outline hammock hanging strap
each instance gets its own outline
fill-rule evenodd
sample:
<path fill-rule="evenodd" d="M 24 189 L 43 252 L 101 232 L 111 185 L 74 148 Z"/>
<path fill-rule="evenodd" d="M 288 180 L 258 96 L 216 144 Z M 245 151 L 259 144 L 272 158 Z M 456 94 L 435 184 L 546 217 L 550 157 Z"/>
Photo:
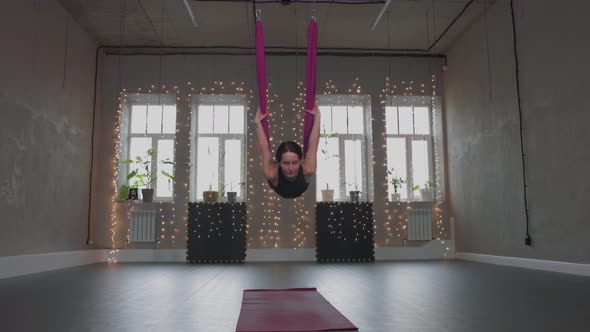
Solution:
<path fill-rule="evenodd" d="M 262 24 L 258 19 L 255 25 L 256 53 L 256 66 L 257 72 L 258 86 L 259 106 L 262 114 L 267 114 L 267 89 L 266 72 L 265 57 L 264 44 L 263 29 Z M 270 140 L 268 124 L 268 120 L 264 118 L 261 123 L 268 142 L 270 148 Z"/>
<path fill-rule="evenodd" d="M 308 34 L 308 42 L 306 62 L 306 91 L 305 110 L 311 110 L 315 107 L 316 85 L 317 59 L 317 38 L 318 32 L 316 20 L 311 20 L 309 25 Z M 263 30 L 262 23 L 258 20 L 255 25 L 256 49 L 256 61 L 258 85 L 259 106 L 262 114 L 267 114 L 267 96 L 266 92 L 267 88 Z M 314 117 L 305 111 L 304 126 L 304 157 L 308 149 L 309 139 L 313 125 Z M 270 147 L 270 138 L 267 118 L 265 118 L 261 123 L 268 142 Z"/>
<path fill-rule="evenodd" d="M 315 107 L 316 89 L 317 61 L 317 47 L 318 29 L 316 20 L 312 19 L 309 24 L 308 33 L 308 38 L 306 70 L 306 91 L 305 110 L 311 110 Z M 311 131 L 313 126 L 314 118 L 311 114 L 305 112 L 304 127 L 304 156 L 306 155 L 308 148 Z"/>

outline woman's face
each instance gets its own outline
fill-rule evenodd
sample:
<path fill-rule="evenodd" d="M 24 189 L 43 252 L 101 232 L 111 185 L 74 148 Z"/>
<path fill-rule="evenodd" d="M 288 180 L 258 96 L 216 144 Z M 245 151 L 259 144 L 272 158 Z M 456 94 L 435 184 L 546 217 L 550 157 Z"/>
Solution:
<path fill-rule="evenodd" d="M 288 179 L 292 180 L 297 176 L 301 162 L 298 155 L 293 152 L 286 152 L 282 154 L 280 165 L 281 169 L 283 173 Z"/>

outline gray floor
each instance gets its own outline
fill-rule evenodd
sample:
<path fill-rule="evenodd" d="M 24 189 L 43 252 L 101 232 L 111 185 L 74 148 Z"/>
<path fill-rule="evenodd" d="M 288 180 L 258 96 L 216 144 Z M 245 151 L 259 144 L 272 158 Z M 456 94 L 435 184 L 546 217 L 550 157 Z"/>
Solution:
<path fill-rule="evenodd" d="M 242 289 L 254 288 L 314 287 L 363 332 L 414 331 L 590 331 L 590 278 L 570 275 L 459 261 L 424 261 L 420 262 L 388 262 L 345 264 L 287 263 L 249 263 L 242 265 L 132 264 L 98 264 L 0 280 L 0 331 L 197 331 L 210 332 L 235 330 L 241 303 Z"/>

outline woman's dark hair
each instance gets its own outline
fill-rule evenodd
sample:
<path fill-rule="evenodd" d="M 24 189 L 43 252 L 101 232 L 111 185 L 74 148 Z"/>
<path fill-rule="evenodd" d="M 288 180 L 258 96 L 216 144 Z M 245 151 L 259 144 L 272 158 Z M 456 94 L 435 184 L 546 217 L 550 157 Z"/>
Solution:
<path fill-rule="evenodd" d="M 279 147 L 277 149 L 275 157 L 278 162 L 280 163 L 282 159 L 282 155 L 286 152 L 292 152 L 297 154 L 299 158 L 299 159 L 303 159 L 303 154 L 302 149 L 298 143 L 291 141 L 286 141 L 281 143 Z"/>

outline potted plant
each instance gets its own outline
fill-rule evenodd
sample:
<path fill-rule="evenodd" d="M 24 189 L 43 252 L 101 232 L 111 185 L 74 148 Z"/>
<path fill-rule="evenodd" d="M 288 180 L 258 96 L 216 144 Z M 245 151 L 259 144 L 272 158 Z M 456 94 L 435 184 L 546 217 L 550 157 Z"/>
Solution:
<path fill-rule="evenodd" d="M 320 150 L 324 160 L 329 160 L 339 156 L 334 154 L 330 154 L 328 147 L 328 138 L 336 137 L 336 133 L 328 134 L 324 125 L 320 136 L 323 140 L 323 145 Z M 321 190 L 322 197 L 322 201 L 331 202 L 333 201 L 334 194 L 334 190 L 329 188 L 329 184 L 326 182 L 326 189 Z"/>
<path fill-rule="evenodd" d="M 361 191 L 358 190 L 358 187 L 356 183 L 349 183 L 348 186 L 354 186 L 355 190 L 353 190 L 349 191 L 350 198 L 352 203 L 358 203 L 360 198 L 361 193 L 362 195 Z"/>
<path fill-rule="evenodd" d="M 222 197 L 224 193 L 224 185 L 218 190 L 213 191 L 213 181 L 217 178 L 214 170 L 212 170 L 209 179 L 208 190 L 203 191 L 202 195 L 205 202 L 217 202 L 221 194 Z M 209 162 L 213 163 L 213 158 L 211 152 L 210 146 L 207 146 L 207 150 L 208 158 Z M 220 165 L 223 165 L 224 159 L 224 154 L 221 155 Z"/>
<path fill-rule="evenodd" d="M 326 189 L 322 189 L 321 192 L 322 197 L 322 201 L 331 202 L 333 201 L 334 194 L 334 190 L 329 188 L 329 186 L 327 182 L 326 185 Z"/>
<path fill-rule="evenodd" d="M 397 192 L 405 182 L 401 177 L 395 177 L 395 173 L 393 168 L 389 170 L 387 170 L 388 175 L 391 175 L 390 180 L 389 182 L 393 185 L 394 189 L 394 193 L 391 194 L 391 200 L 392 202 L 396 202 L 401 200 L 401 194 Z"/>
<path fill-rule="evenodd" d="M 420 186 L 418 185 L 416 185 L 411 188 L 413 197 L 416 198 L 416 194 L 415 196 L 414 192 L 420 189 Z"/>
<path fill-rule="evenodd" d="M 136 200 L 138 199 L 137 190 L 137 186 L 130 185 L 129 182 L 137 173 L 137 171 L 135 170 L 133 171 L 127 175 L 126 179 L 125 184 L 121 185 L 118 192 L 118 201 L 132 200 Z"/>
<path fill-rule="evenodd" d="M 237 192 L 233 191 L 233 181 L 230 181 L 229 187 L 230 185 L 230 191 L 227 192 L 227 199 L 229 203 L 235 203 L 236 201 L 237 196 Z M 242 185 L 241 186 L 245 185 L 245 182 L 239 182 L 238 185 Z M 221 196 L 223 197 L 223 190 Z M 225 186 L 224 187 L 225 189 Z"/>
<path fill-rule="evenodd" d="M 131 180 L 135 180 L 132 184 L 127 187 L 131 190 L 134 188 L 138 188 L 141 186 L 146 186 L 142 190 L 142 198 L 144 202 L 152 202 L 153 200 L 154 189 L 152 187 L 157 179 L 158 175 L 156 171 L 149 169 L 153 159 L 157 152 L 152 148 L 149 148 L 144 156 L 136 156 L 134 160 L 130 159 L 119 162 L 122 164 L 134 165 L 135 167 L 131 171 L 127 177 L 127 184 Z M 174 176 L 161 169 L 161 174 L 167 178 L 169 184 L 174 180 Z M 164 164 L 172 165 L 175 163 L 167 159 L 160 161 Z M 125 189 L 123 185 L 119 193 L 119 199 L 123 196 Z"/>
<path fill-rule="evenodd" d="M 203 191 L 203 200 L 206 202 L 217 202 L 217 201 L 219 197 L 219 191 L 213 191 L 212 186 L 212 184 L 209 184 L 209 190 L 207 191 Z"/>
<path fill-rule="evenodd" d="M 428 181 L 424 184 L 424 188 L 420 189 L 421 197 L 423 201 L 433 201 L 434 199 L 434 189 L 435 185 L 432 181 Z"/>

